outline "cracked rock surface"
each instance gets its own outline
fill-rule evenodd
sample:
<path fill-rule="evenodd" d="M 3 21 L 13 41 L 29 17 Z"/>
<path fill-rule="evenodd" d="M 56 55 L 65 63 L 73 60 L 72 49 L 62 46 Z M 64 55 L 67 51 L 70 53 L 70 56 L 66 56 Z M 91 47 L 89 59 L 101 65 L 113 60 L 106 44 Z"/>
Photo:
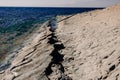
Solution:
<path fill-rule="evenodd" d="M 57 37 L 59 38 L 64 45 L 65 47 L 66 48 L 62 50 L 61 54 L 65 55 L 64 56 L 64 61 L 62 62 L 62 66 L 63 64 L 65 70 L 65 74 L 66 74 L 74 80 L 120 80 L 120 14 L 120 6 L 118 3 L 118 5 L 107 8 L 102 10 L 98 10 L 86 13 L 78 14 L 68 19 L 63 21 L 58 24 L 58 28 L 56 32 Z"/>
<path fill-rule="evenodd" d="M 120 4 L 101 10 L 97 10 L 80 14 L 77 14 L 59 22 L 56 31 L 52 32 L 49 30 L 48 23 L 45 23 L 37 29 L 33 33 L 30 37 L 26 42 L 24 47 L 19 51 L 17 56 L 13 61 L 10 67 L 4 71 L 0 71 L 0 80 L 120 80 L 120 14 Z M 60 19 L 67 17 L 65 16 Z"/>

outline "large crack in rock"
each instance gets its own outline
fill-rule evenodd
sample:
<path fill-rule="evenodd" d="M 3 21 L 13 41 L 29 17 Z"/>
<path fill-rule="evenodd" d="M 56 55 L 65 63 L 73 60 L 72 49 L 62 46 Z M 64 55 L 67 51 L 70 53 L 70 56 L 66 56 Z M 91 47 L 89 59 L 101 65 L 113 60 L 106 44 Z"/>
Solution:
<path fill-rule="evenodd" d="M 78 14 L 68 19 L 62 20 L 62 21 L 58 23 L 58 28 L 54 31 L 49 29 L 48 27 L 46 28 L 41 27 L 35 31 L 28 41 L 29 43 L 24 46 L 18 53 L 18 54 L 12 63 L 10 68 L 2 72 L 0 72 L 0 80 L 120 80 L 120 27 L 120 21 L 119 23 L 120 18 L 118 14 L 120 14 L 120 5 L 117 6 L 119 7 L 114 7 L 114 6 L 103 10 L 84 13 L 82 14 Z"/>
<path fill-rule="evenodd" d="M 72 80 L 72 78 L 71 78 L 65 74 L 64 66 L 62 64 L 63 60 L 64 61 L 63 57 L 65 56 L 61 54 L 60 51 L 65 48 L 64 44 L 59 40 L 58 40 L 56 35 L 55 37 L 55 32 L 54 31 L 50 31 L 52 32 L 50 36 L 51 37 L 47 39 L 49 39 L 48 43 L 51 45 L 53 45 L 54 49 L 50 54 L 52 57 L 52 59 L 48 67 L 46 68 L 45 73 L 49 80 Z"/>

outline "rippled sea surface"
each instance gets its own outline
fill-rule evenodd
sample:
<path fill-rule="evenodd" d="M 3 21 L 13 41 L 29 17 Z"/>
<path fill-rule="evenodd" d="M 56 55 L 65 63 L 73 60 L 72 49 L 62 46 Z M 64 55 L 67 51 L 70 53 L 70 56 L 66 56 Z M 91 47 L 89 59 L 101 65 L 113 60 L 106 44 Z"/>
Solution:
<path fill-rule="evenodd" d="M 26 22 L 26 21 L 28 22 L 37 21 L 35 22 L 39 21 L 43 22 L 48 19 L 54 16 L 55 15 L 67 15 L 72 14 L 79 13 L 92 10 L 97 9 L 99 8 L 49 8 L 45 7 L 41 8 L 42 7 L 38 8 L 40 7 L 35 8 L 34 6 L 34 8 L 30 7 L 29 8 L 21 7 L 0 7 L 0 28 L 6 28 L 10 27 L 14 25 L 18 25 Z"/>

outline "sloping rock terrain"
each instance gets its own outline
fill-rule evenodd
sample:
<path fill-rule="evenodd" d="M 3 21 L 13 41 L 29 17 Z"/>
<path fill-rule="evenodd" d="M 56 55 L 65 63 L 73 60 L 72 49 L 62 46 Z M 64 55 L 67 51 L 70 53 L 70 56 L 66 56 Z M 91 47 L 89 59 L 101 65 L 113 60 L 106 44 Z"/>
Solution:
<path fill-rule="evenodd" d="M 66 48 L 60 53 L 64 55 L 64 60 L 62 64 L 63 64 L 65 71 L 66 74 L 70 76 L 73 80 L 120 80 L 120 47 L 120 15 L 119 17 L 120 11 L 120 5 L 116 5 L 102 10 L 98 10 L 86 13 L 80 14 L 78 14 L 66 20 L 61 22 L 58 24 L 58 28 L 56 32 L 56 34 L 58 37 L 58 39 L 60 39 Z"/>
<path fill-rule="evenodd" d="M 45 23 L 34 31 L 27 41 L 25 41 L 25 45 L 18 53 L 17 57 L 13 60 L 11 65 L 10 68 L 0 72 L 0 80 L 120 80 L 120 27 L 120 6 L 118 3 L 117 5 L 101 10 L 97 10 L 80 14 L 77 14 L 73 16 L 66 18 L 66 16 L 65 16 L 60 19 L 67 18 L 57 23 L 58 25 L 56 30 L 51 32 L 49 26 L 48 22 Z"/>

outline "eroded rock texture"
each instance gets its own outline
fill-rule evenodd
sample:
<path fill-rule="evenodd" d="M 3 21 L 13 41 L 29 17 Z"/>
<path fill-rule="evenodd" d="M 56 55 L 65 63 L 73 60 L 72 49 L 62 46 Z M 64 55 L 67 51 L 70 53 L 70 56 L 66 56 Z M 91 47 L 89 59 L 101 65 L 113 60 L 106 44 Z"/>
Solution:
<path fill-rule="evenodd" d="M 49 44 L 48 43 L 48 37 L 49 37 L 48 35 L 52 33 L 50 31 L 49 33 L 49 28 L 47 28 L 47 23 L 46 23 L 41 26 L 43 27 L 38 28 L 33 34 L 25 43 L 25 45 L 18 54 L 18 55 L 14 60 L 12 63 L 11 67 L 6 70 L 2 72 L 1 72 L 0 76 L 0 80 L 48 80 L 48 79 L 45 75 L 45 71 L 47 67 L 51 61 L 52 57 L 50 55 L 51 52 L 54 48 Z"/>
<path fill-rule="evenodd" d="M 64 59 L 63 63 L 62 63 L 65 69 L 65 74 L 66 74 L 74 80 L 120 80 L 120 15 L 119 17 L 120 11 L 120 5 L 117 5 L 106 9 L 89 12 L 88 13 L 78 14 L 68 19 L 63 21 L 58 24 L 58 28 L 56 32 L 58 39 L 60 39 L 66 48 L 60 53 L 64 55 Z"/>
<path fill-rule="evenodd" d="M 44 24 L 34 32 L 26 42 L 24 47 L 19 51 L 18 55 L 14 60 L 12 63 L 11 67 L 7 69 L 4 71 L 0 72 L 0 80 L 120 80 L 120 14 L 120 5 L 116 5 L 102 10 L 98 10 L 75 15 L 65 19 L 58 23 L 58 27 L 57 27 L 56 31 L 50 32 L 47 23 Z M 66 17 L 60 17 L 62 18 L 60 19 L 64 18 Z"/>

